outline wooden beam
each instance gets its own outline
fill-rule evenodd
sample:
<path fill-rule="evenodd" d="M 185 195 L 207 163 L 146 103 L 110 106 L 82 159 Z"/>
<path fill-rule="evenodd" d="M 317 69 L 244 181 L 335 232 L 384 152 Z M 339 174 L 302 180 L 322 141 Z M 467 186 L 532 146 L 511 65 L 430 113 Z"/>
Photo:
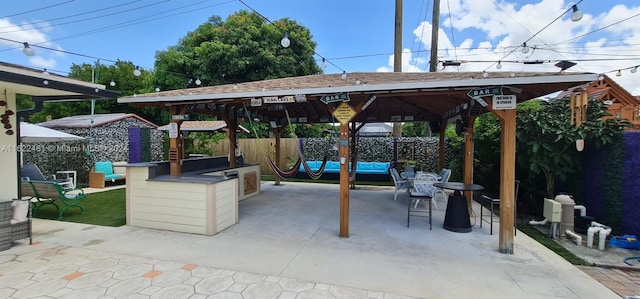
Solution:
<path fill-rule="evenodd" d="M 443 119 L 441 122 L 439 136 L 439 169 L 440 169 L 444 168 L 445 158 L 445 134 L 447 123 L 447 121 Z"/>
<path fill-rule="evenodd" d="M 281 140 L 280 133 L 281 131 L 279 127 L 275 127 L 277 128 L 273 128 L 275 140 L 275 163 L 277 167 L 282 167 L 281 158 Z M 276 174 L 275 177 L 275 185 L 280 185 L 281 180 L 280 176 Z"/>
<path fill-rule="evenodd" d="M 466 132 L 464 136 L 464 157 L 463 178 L 463 182 L 467 184 L 473 184 L 473 169 L 474 147 L 473 136 L 474 138 L 474 128 L 475 116 L 467 116 L 467 120 L 465 122 L 467 126 Z M 464 192 L 467 202 L 468 208 L 471 209 L 471 205 L 472 191 L 466 191 Z"/>
<path fill-rule="evenodd" d="M 348 124 L 341 124 L 340 128 L 339 145 L 340 180 L 340 228 L 339 237 L 349 237 L 349 171 L 348 167 L 349 157 L 349 129 Z"/>
<path fill-rule="evenodd" d="M 502 129 L 501 130 L 501 144 L 500 167 L 500 214 L 499 249 L 501 253 L 513 254 L 514 246 L 514 235 L 515 217 L 514 213 L 515 180 L 516 136 L 516 109 L 504 110 L 504 119 L 501 120 Z"/>

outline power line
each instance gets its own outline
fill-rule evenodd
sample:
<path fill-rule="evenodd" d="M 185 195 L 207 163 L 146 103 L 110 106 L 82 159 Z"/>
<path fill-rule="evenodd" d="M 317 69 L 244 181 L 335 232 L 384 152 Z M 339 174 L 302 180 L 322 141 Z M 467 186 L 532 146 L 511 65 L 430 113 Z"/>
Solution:
<path fill-rule="evenodd" d="M 10 33 L 23 31 L 28 30 L 33 30 L 45 28 L 50 28 L 56 26 L 66 25 L 81 22 L 93 20 L 112 16 L 141 9 L 146 8 L 164 3 L 171 0 L 163 0 L 163 1 L 142 6 L 113 13 L 96 16 L 79 20 L 72 21 L 56 24 L 49 24 L 41 26 L 31 27 L 24 29 L 22 28 L 18 30 L 5 31 L 1 31 L 0 33 Z"/>
<path fill-rule="evenodd" d="M 35 9 L 27 11 L 5 16 L 0 17 L 0 19 L 4 18 L 8 18 L 21 15 L 30 13 L 51 8 L 63 5 L 70 2 L 72 2 L 75 0 L 70 0 L 63 2 Z"/>
<path fill-rule="evenodd" d="M 259 12 L 252 7 L 247 4 L 242 0 L 238 0 L 239 2 L 245 6 L 250 10 L 257 14 L 263 19 L 272 25 L 282 33 L 286 33 L 276 24 Z M 326 58 L 320 54 L 314 49 L 311 49 L 315 55 L 316 55 L 321 58 L 323 62 L 326 62 L 332 65 L 340 70 L 344 72 L 346 72 L 346 70 L 345 70 Z"/>

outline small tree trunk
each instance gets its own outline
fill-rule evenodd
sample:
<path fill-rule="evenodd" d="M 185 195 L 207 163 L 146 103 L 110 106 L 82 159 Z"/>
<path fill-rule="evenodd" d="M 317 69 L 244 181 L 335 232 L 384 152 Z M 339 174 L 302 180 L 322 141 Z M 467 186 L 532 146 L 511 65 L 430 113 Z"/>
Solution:
<path fill-rule="evenodd" d="M 552 171 L 545 171 L 546 185 L 546 190 L 547 194 L 549 197 L 548 198 L 552 199 L 554 198 L 555 190 L 555 177 Z"/>

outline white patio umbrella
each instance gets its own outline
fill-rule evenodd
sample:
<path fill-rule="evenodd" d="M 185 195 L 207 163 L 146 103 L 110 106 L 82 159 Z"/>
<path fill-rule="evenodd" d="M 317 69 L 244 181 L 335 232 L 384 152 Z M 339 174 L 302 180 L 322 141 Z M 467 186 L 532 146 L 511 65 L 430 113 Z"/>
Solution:
<path fill-rule="evenodd" d="M 86 139 L 83 137 L 79 136 L 37 125 L 24 122 L 20 122 L 20 142 L 23 143 L 50 142 L 75 141 Z M 20 164 L 23 165 L 23 151 L 20 151 Z"/>
<path fill-rule="evenodd" d="M 20 122 L 20 141 L 23 143 L 46 142 L 73 141 L 81 140 L 86 138 L 71 134 L 60 131 L 37 125 L 24 122 Z"/>

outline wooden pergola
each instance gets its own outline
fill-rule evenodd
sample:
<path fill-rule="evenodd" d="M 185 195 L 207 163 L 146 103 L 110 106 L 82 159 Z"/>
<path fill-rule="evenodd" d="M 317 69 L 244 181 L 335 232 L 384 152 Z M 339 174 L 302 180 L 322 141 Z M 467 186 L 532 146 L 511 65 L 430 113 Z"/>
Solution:
<path fill-rule="evenodd" d="M 349 173 L 347 161 L 353 159 L 350 149 L 355 143 L 355 133 L 364 123 L 377 122 L 424 122 L 440 124 L 440 167 L 444 167 L 444 130 L 448 122 L 459 119 L 466 125 L 463 183 L 473 183 L 472 171 L 473 145 L 473 123 L 478 115 L 489 112 L 493 113 L 501 120 L 500 215 L 499 250 L 505 253 L 513 253 L 514 243 L 514 203 L 516 116 L 515 103 L 537 98 L 598 79 L 596 73 L 514 73 L 504 72 L 490 73 L 486 76 L 476 72 L 410 73 L 368 73 L 324 74 L 166 91 L 119 98 L 118 102 L 136 105 L 165 107 L 169 109 L 176 133 L 171 136 L 169 157 L 171 168 L 171 175 L 180 176 L 180 155 L 178 151 L 179 125 L 190 113 L 205 113 L 217 116 L 225 121 L 229 129 L 231 164 L 235 166 L 234 150 L 236 129 L 241 119 L 246 117 L 270 124 L 276 133 L 288 123 L 327 123 L 335 120 L 341 123 L 339 138 L 339 157 L 343 158 L 340 175 L 340 237 L 349 237 Z M 276 161 L 280 161 L 278 147 L 276 142 Z M 467 200 L 470 205 L 470 197 L 467 193 Z M 494 97 L 500 101 L 494 104 Z"/>

